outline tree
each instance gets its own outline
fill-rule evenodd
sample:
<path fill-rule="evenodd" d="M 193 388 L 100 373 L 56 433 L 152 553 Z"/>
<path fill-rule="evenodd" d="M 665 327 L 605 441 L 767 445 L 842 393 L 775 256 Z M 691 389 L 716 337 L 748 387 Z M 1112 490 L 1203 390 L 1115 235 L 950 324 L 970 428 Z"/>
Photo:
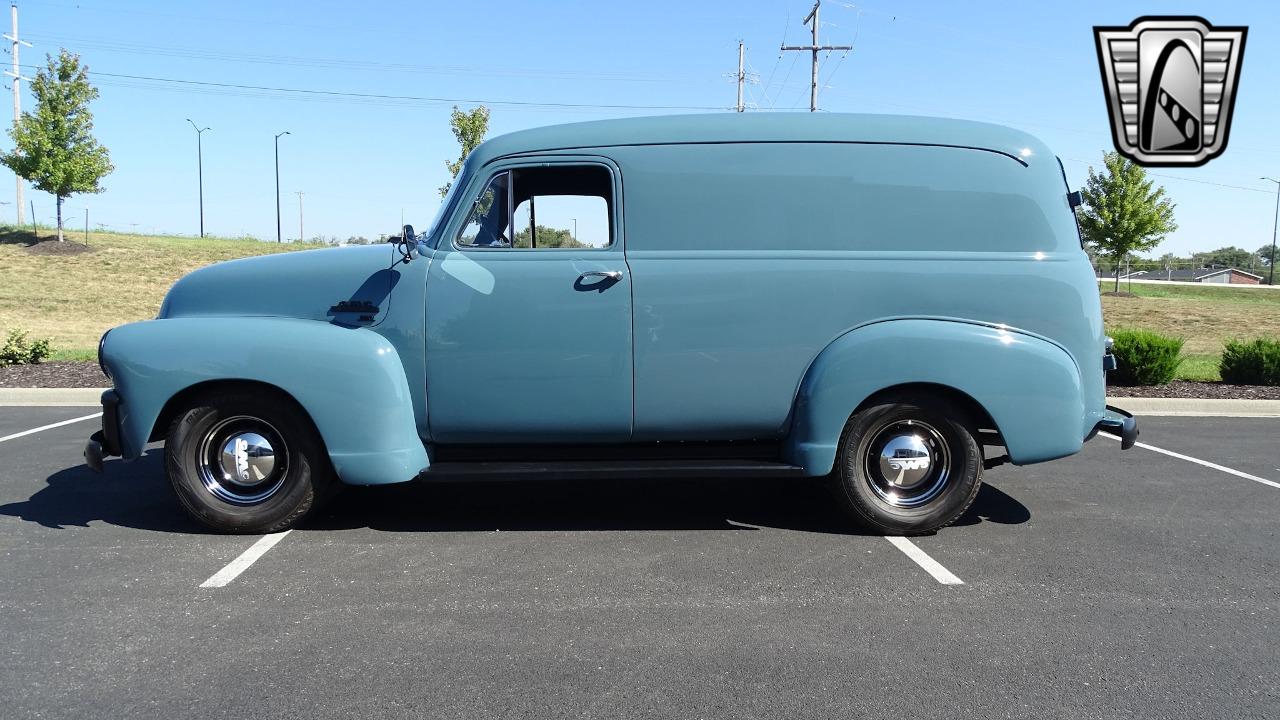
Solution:
<path fill-rule="evenodd" d="M 1259 257 L 1262 266 L 1269 267 L 1272 263 L 1272 259 L 1271 255 L 1274 247 L 1269 243 L 1260 247 L 1255 254 Z M 1280 259 L 1280 251 L 1277 251 L 1277 258 Z"/>
<path fill-rule="evenodd" d="M 1255 254 L 1238 247 L 1229 246 L 1210 251 L 1193 254 L 1192 260 L 1203 266 L 1214 266 L 1233 267 L 1245 269 L 1257 266 L 1258 259 Z"/>
<path fill-rule="evenodd" d="M 553 228 L 539 224 L 537 228 L 537 248 L 587 248 L 587 245 L 576 240 L 569 229 Z M 531 248 L 531 232 L 529 228 L 524 228 L 516 233 L 514 240 L 514 247 L 521 248 Z"/>
<path fill-rule="evenodd" d="M 1175 204 L 1165 197 L 1163 187 L 1153 189 L 1153 181 L 1148 180 L 1144 169 L 1114 152 L 1104 153 L 1104 172 L 1096 173 L 1090 166 L 1086 185 L 1082 192 L 1085 206 L 1079 212 L 1081 231 L 1086 241 L 1097 249 L 1100 255 L 1110 258 L 1116 264 L 1116 290 L 1119 291 L 1119 266 L 1130 253 L 1152 249 L 1178 227 L 1173 219 Z"/>
<path fill-rule="evenodd" d="M 55 195 L 57 207 L 58 240 L 63 241 L 63 201 L 74 193 L 101 193 L 100 180 L 114 170 L 107 149 L 98 144 L 92 133 L 94 120 L 87 105 L 100 94 L 87 80 L 87 68 L 81 64 L 78 56 L 62 49 L 57 58 L 47 55 L 46 66 L 37 73 L 30 86 L 37 103 L 34 112 L 26 112 L 9 132 L 16 146 L 12 152 L 0 155 L 0 161 L 17 175 L 33 183 L 37 189 Z"/>
<path fill-rule="evenodd" d="M 483 141 L 488 129 L 489 109 L 481 105 L 468 112 L 462 112 L 454 105 L 450 119 L 451 129 L 462 150 L 457 161 L 445 161 L 452 179 L 439 188 L 441 197 L 446 196 L 452 184 L 452 180 L 456 178 L 469 154 Z"/>

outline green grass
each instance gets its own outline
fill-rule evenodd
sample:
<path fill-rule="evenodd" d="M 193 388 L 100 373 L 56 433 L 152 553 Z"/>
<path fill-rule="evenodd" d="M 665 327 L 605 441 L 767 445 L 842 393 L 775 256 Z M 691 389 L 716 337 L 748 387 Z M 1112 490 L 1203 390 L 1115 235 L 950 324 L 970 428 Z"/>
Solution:
<path fill-rule="evenodd" d="M 1225 302 L 1258 305 L 1280 305 L 1280 290 L 1209 284 L 1183 285 L 1144 283 L 1135 283 L 1131 284 L 1121 281 L 1119 289 L 1123 292 L 1129 292 L 1140 297 L 1152 298 L 1201 299 L 1216 302 Z M 1109 292 L 1114 290 L 1114 280 L 1099 282 L 1101 292 Z"/>
<path fill-rule="evenodd" d="M 1220 381 L 1219 367 L 1220 353 L 1219 355 L 1188 355 L 1184 357 L 1175 375 L 1176 379 L 1198 381 Z"/>
<path fill-rule="evenodd" d="M 1183 285 L 1129 284 L 1121 282 L 1121 291 L 1132 292 L 1136 297 L 1102 297 L 1104 319 L 1107 329 L 1138 328 L 1185 338 L 1185 357 L 1176 374 L 1177 379 L 1208 381 L 1220 380 L 1218 364 L 1226 340 L 1241 338 L 1280 338 L 1280 290 L 1207 285 Z M 1114 282 L 1104 281 L 1099 284 L 1103 292 L 1112 291 Z"/>
<path fill-rule="evenodd" d="M 31 230 L 0 226 L 0 331 L 16 326 L 29 330 L 32 337 L 52 337 L 54 350 L 53 359 L 92 359 L 96 354 L 97 341 L 105 330 L 120 324 L 154 317 L 167 290 L 180 277 L 193 270 L 218 261 L 265 254 L 326 247 L 321 244 L 263 242 L 251 239 L 200 238 L 177 236 L 158 236 L 94 231 L 87 236 L 91 252 L 73 255 L 34 254 L 26 248 L 36 239 Z M 66 239 L 84 244 L 84 232 L 70 232 Z M 51 236 L 42 228 L 39 239 L 46 240 Z"/>
<path fill-rule="evenodd" d="M 51 355 L 48 359 L 52 361 L 96 361 L 96 348 L 92 349 L 86 348 L 76 348 L 74 349 L 54 349 Z"/>

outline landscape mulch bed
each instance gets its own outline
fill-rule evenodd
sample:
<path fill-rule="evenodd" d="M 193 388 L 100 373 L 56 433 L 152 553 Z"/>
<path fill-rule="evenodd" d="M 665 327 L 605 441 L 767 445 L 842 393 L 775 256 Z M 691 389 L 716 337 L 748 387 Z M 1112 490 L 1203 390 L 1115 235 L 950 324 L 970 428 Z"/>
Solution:
<path fill-rule="evenodd" d="M 1173 381 L 1167 385 L 1159 386 L 1108 386 L 1107 395 L 1115 397 L 1170 398 L 1207 399 L 1261 399 L 1280 400 L 1280 386 L 1266 386 L 1234 385 L 1217 382 Z"/>
<path fill-rule="evenodd" d="M 66 240 L 60 242 L 55 239 L 45 239 L 33 244 L 25 245 L 23 250 L 29 254 L 42 255 L 76 255 L 84 253 L 93 252 L 94 248 L 82 243 Z"/>
<path fill-rule="evenodd" d="M 107 387 L 112 384 L 101 372 L 95 361 L 52 361 L 31 365 L 0 366 L 0 387 L 88 388 Z M 1216 382 L 1175 381 L 1165 386 L 1108 386 L 1107 395 L 1118 397 L 1237 399 L 1280 399 L 1280 386 L 1260 386 L 1232 385 Z"/>
<path fill-rule="evenodd" d="M 102 373 L 96 362 L 76 361 L 50 361 L 34 364 L 0 366 L 0 387 L 9 388 L 91 388 L 108 387 L 112 384 Z"/>

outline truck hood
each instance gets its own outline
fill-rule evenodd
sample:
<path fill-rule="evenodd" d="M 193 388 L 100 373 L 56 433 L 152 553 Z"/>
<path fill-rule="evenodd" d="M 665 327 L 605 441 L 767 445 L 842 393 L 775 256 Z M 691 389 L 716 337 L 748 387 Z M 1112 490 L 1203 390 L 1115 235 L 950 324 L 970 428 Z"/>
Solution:
<path fill-rule="evenodd" d="M 323 249 L 259 256 L 214 264 L 192 272 L 175 283 L 162 303 L 158 318 L 262 316 L 323 320 L 358 326 L 376 325 L 384 319 L 390 304 L 390 295 L 401 275 L 392 265 L 398 257 L 388 244 Z"/>

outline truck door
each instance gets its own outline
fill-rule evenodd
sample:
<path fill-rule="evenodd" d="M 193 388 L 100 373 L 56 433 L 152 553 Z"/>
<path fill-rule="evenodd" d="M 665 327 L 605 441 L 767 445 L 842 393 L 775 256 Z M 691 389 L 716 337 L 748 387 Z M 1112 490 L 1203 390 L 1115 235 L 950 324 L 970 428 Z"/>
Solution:
<path fill-rule="evenodd" d="M 478 187 L 470 188 L 465 221 L 440 240 L 426 283 L 427 398 L 432 438 L 438 443 L 617 442 L 630 439 L 632 420 L 632 310 L 630 277 L 623 251 L 617 199 L 620 186 L 616 168 L 603 160 L 551 158 L 496 165 Z"/>

